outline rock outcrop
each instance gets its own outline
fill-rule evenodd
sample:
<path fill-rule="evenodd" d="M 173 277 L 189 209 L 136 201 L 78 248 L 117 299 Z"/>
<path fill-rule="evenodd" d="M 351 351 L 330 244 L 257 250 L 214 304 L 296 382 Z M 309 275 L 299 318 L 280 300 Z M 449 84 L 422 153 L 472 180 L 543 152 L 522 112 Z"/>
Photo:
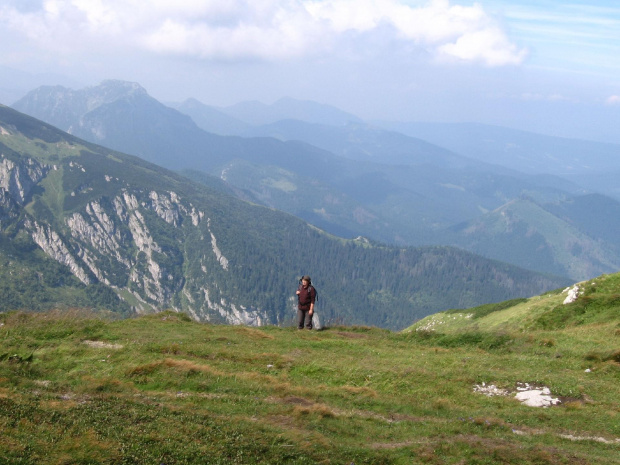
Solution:
<path fill-rule="evenodd" d="M 16 162 L 7 158 L 0 154 L 0 190 L 8 193 L 15 202 L 22 205 L 26 202 L 34 186 L 45 177 L 50 168 L 41 164 L 35 160 L 28 158 Z"/>
<path fill-rule="evenodd" d="M 36 244 L 50 257 L 67 267 L 85 285 L 100 282 L 116 290 L 119 296 L 125 298 L 131 296 L 135 310 L 141 312 L 169 308 L 186 311 L 198 320 L 215 320 L 235 324 L 261 325 L 269 322 L 265 311 L 249 309 L 222 293 L 208 276 L 214 265 L 226 272 L 229 268 L 229 261 L 219 246 L 209 218 L 204 213 L 172 191 L 152 190 L 148 192 L 123 187 L 112 197 L 96 195 L 81 208 L 67 214 L 60 225 L 58 220 L 50 222 L 27 213 L 24 208 L 32 199 L 34 188 L 41 183 L 52 169 L 59 171 L 62 167 L 43 164 L 32 158 L 16 158 L 0 155 L 0 219 L 23 217 L 22 226 Z M 212 252 L 212 256 L 188 257 L 183 246 L 189 235 L 204 239 L 204 249 Z M 201 274 L 191 277 L 185 276 L 183 271 L 184 263 L 199 259 Z M 66 169 L 86 175 L 88 171 L 77 159 L 66 162 Z M 89 183 L 85 183 L 70 193 L 71 197 L 93 193 Z M 120 179 L 107 174 L 103 177 L 108 184 Z M 5 134 L 9 134 L 9 129 L 2 128 Z M 162 238 L 166 244 L 159 244 Z"/>

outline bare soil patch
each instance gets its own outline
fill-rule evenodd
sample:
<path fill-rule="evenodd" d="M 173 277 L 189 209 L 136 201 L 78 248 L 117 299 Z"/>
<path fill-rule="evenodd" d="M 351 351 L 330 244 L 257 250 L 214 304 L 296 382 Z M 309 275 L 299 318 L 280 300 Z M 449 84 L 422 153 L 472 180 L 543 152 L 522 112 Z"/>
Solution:
<path fill-rule="evenodd" d="M 111 349 L 122 349 L 124 346 L 120 344 L 107 343 L 102 341 L 98 341 L 86 340 L 82 342 L 90 347 L 96 348 Z"/>

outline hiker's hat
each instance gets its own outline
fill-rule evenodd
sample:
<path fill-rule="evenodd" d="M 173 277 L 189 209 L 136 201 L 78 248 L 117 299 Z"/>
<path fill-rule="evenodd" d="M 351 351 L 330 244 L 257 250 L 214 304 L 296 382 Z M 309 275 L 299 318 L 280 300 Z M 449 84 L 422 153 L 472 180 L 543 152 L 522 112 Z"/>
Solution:
<path fill-rule="evenodd" d="M 305 281 L 303 280 L 310 282 L 311 282 L 311 280 L 310 276 L 306 275 L 302 277 L 302 281 Z"/>

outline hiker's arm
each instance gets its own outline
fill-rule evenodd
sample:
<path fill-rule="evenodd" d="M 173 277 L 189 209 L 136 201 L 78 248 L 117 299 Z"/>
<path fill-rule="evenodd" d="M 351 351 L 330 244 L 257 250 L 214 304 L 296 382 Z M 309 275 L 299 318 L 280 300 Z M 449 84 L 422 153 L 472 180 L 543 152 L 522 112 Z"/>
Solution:
<path fill-rule="evenodd" d="M 311 315 L 313 314 L 316 296 L 316 290 L 313 288 L 311 288 L 310 291 L 310 299 L 311 299 L 310 303 L 310 307 L 309 314 Z"/>

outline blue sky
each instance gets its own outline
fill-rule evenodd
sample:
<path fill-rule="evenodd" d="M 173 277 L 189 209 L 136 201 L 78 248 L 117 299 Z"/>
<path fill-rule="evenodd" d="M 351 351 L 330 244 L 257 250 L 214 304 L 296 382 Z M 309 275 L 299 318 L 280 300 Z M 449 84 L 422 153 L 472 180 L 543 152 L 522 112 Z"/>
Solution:
<path fill-rule="evenodd" d="M 620 142 L 620 30 L 620 3 L 608 1 L 536 1 L 292 0 L 3 0 L 0 6 L 0 40 L 4 47 L 0 59 L 0 98 L 8 105 L 25 93 L 28 85 L 62 83 L 77 87 L 96 84 L 110 78 L 140 82 L 152 96 L 164 101 L 181 101 L 192 96 L 205 103 L 224 106 L 250 99 L 269 103 L 286 96 L 334 105 L 365 118 L 420 121 L 471 121 L 508 126 L 552 134 Z"/>
<path fill-rule="evenodd" d="M 616 80 L 620 69 L 620 62 L 617 58 L 620 51 L 620 5 L 616 2 L 568 3 L 544 1 L 540 2 L 489 2 L 489 9 L 497 8 L 509 27 L 510 35 L 514 40 L 527 44 L 531 51 L 528 65 L 594 75 L 608 76 Z"/>

